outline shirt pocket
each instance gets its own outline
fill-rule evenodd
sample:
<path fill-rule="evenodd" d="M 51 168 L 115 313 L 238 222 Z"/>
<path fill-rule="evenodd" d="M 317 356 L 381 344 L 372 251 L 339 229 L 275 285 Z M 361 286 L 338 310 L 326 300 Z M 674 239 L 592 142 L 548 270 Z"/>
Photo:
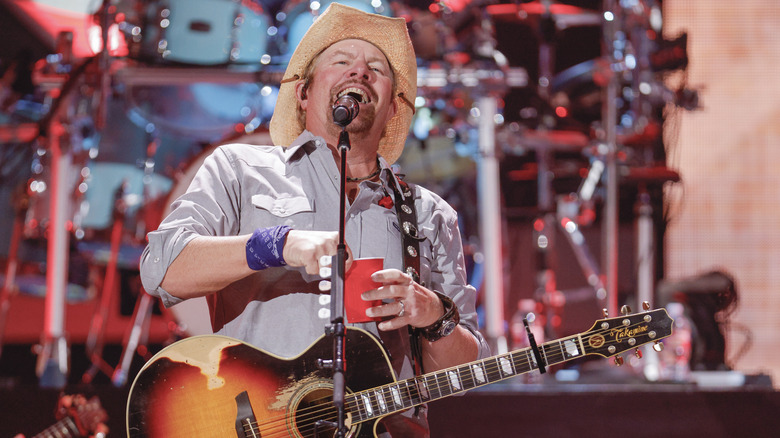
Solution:
<path fill-rule="evenodd" d="M 252 196 L 252 204 L 256 207 L 263 209 L 275 216 L 282 217 L 288 217 L 295 214 L 305 212 L 313 212 L 313 201 L 305 197 L 276 198 L 266 195 L 258 194 Z"/>
<path fill-rule="evenodd" d="M 261 223 L 255 226 L 283 225 L 287 225 L 297 229 L 307 230 L 312 229 L 314 221 L 314 200 L 303 196 L 299 196 L 279 198 L 261 194 L 252 195 L 251 201 L 255 209 L 256 215 L 255 219 L 259 219 Z M 257 213 L 260 213 L 260 217 L 257 217 Z"/>

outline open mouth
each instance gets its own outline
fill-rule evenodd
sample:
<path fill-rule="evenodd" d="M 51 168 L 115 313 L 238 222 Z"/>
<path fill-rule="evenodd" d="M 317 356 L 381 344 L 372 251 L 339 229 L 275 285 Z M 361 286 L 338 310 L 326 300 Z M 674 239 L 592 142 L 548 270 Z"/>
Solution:
<path fill-rule="evenodd" d="M 360 103 L 369 103 L 371 102 L 370 98 L 367 93 L 363 90 L 355 87 L 350 87 L 345 89 L 338 93 L 337 98 L 341 98 L 345 95 L 349 95 L 356 99 Z"/>

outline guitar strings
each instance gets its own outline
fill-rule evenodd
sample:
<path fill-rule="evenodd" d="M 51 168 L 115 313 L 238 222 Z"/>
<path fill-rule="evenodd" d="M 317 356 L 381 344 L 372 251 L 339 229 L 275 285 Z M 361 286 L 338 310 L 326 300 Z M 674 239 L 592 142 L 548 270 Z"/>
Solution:
<path fill-rule="evenodd" d="M 484 384 L 493 383 L 532 371 L 536 369 L 530 359 L 530 347 L 518 350 L 431 373 L 434 382 L 420 376 L 353 393 L 347 396 L 346 404 L 349 411 L 358 413 L 360 417 L 369 416 L 364 420 L 354 421 L 353 424 L 395 413 L 422 403 L 440 398 L 423 398 L 420 393 L 418 383 L 425 382 L 442 394 L 442 388 L 448 388 L 446 396 L 464 391 L 463 387 L 450 392 L 450 374 L 453 370 L 458 373 L 458 377 L 462 377 L 458 371 L 481 362 L 481 366 L 487 375 L 498 373 L 501 378 L 494 380 L 485 379 Z M 328 396 L 311 401 L 318 405 L 298 410 L 290 422 L 300 431 L 307 428 L 314 428 L 316 421 L 335 418 L 336 410 Z M 632 328 L 644 322 L 640 322 L 626 326 L 610 327 L 567 337 L 545 343 L 540 346 L 548 366 L 565 361 L 565 355 L 561 346 L 564 341 L 580 338 L 589 343 L 594 336 L 602 336 L 616 329 Z M 280 415 L 260 422 L 250 422 L 249 427 L 263 432 L 261 436 L 273 436 L 274 433 L 288 433 L 288 415 Z M 397 390 L 403 405 L 403 409 L 396 409 L 386 400 L 384 412 L 378 401 L 375 402 L 370 392 L 381 392 L 386 395 L 385 389 L 391 391 L 394 386 Z M 362 395 L 368 396 L 372 412 L 380 412 L 376 415 L 368 414 L 358 402 Z M 509 358 L 515 370 L 510 374 L 502 373 L 501 358 Z M 517 372 L 518 359 L 525 360 L 519 364 L 528 366 L 528 370 Z M 621 343 L 614 339 L 606 340 L 602 347 Z M 585 356 L 584 352 L 570 359 Z M 637 347 L 650 341 L 628 347 Z M 406 391 L 401 391 L 401 385 L 405 385 Z M 271 429 L 283 428 L 278 432 Z"/>
<path fill-rule="evenodd" d="M 546 360 L 549 364 L 554 364 L 564 359 L 565 354 L 557 352 L 560 348 L 560 343 L 568 339 L 573 339 L 582 335 L 575 335 L 570 337 L 550 342 L 542 345 L 545 354 Z M 394 386 L 398 386 L 402 383 L 407 383 L 407 386 L 411 396 L 403 396 L 403 400 L 411 405 L 407 407 L 412 407 L 416 400 L 420 400 L 420 403 L 424 402 L 416 389 L 416 385 L 408 385 L 410 381 L 416 383 L 414 378 L 405 381 L 397 382 L 368 390 L 362 391 L 354 394 L 356 400 L 358 395 L 371 391 L 377 391 L 383 388 L 388 388 Z M 521 350 L 517 350 L 506 355 L 498 356 L 488 359 L 482 360 L 484 369 L 489 373 L 497 371 L 500 366 L 496 360 L 500 357 L 512 356 L 514 362 L 518 353 L 528 353 L 529 348 Z M 436 376 L 433 383 L 441 389 L 441 384 L 447 382 L 446 376 L 446 372 L 455 369 L 460 369 L 461 365 L 447 370 L 443 370 L 432 374 Z M 597 330 L 583 336 L 584 340 L 589 340 L 594 336 L 609 332 L 612 328 Z M 374 410 L 380 411 L 378 401 L 376 405 L 372 400 L 371 405 Z M 499 380 L 521 374 L 521 373 L 514 372 L 513 374 L 507 375 Z M 306 414 L 317 416 L 318 412 L 311 411 Z M 535 369 L 529 365 L 529 370 L 522 373 Z M 608 343 L 618 343 L 615 341 L 608 341 Z M 418 397 L 412 397 L 411 395 L 415 395 Z M 302 412 L 306 411 L 305 408 Z M 472 363 L 466 365 L 472 365 Z M 360 411 L 363 409 L 357 409 Z"/>

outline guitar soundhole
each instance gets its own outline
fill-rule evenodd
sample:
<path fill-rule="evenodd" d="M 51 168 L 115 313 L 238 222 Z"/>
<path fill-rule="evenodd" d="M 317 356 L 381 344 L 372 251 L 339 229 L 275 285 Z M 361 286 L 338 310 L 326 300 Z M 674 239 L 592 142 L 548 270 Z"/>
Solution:
<path fill-rule="evenodd" d="M 320 383 L 305 387 L 298 401 L 295 406 L 294 413 L 291 417 L 293 422 L 293 427 L 297 436 L 308 438 L 318 438 L 333 437 L 336 429 L 329 424 L 337 422 L 337 410 L 333 404 L 332 393 L 332 385 L 328 383 L 324 384 Z M 348 412 L 345 421 L 350 430 L 348 437 L 354 436 L 355 431 L 351 424 L 351 418 Z"/>

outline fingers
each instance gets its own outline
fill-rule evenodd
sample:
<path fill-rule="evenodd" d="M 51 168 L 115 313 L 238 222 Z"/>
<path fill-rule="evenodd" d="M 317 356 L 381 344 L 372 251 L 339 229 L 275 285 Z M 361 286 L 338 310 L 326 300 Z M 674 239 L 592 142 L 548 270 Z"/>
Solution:
<path fill-rule="evenodd" d="M 414 282 L 411 277 L 397 269 L 385 269 L 373 273 L 371 277 L 373 281 L 387 285 L 393 285 L 391 284 L 402 285 L 410 285 Z"/>
<path fill-rule="evenodd" d="M 373 307 L 369 307 L 366 311 L 366 315 L 372 318 L 381 318 L 382 320 L 378 325 L 381 330 L 388 330 L 402 327 L 408 324 L 409 318 L 409 307 L 402 299 L 382 304 Z"/>
<path fill-rule="evenodd" d="M 372 280 L 383 285 L 377 288 L 362 293 L 363 300 L 382 300 L 384 304 L 367 309 L 367 316 L 387 318 L 377 325 L 380 330 L 394 330 L 409 325 L 416 327 L 425 327 L 436 321 L 443 313 L 443 306 L 437 295 L 432 291 L 413 281 L 410 276 L 396 269 L 386 269 L 375 272 L 372 276 Z"/>
<path fill-rule="evenodd" d="M 338 250 L 338 232 L 311 231 L 299 230 L 291 230 L 288 234 L 283 251 L 283 256 L 285 261 L 289 266 L 296 267 L 303 267 L 308 274 L 313 275 L 320 275 L 320 269 L 331 264 L 322 262 L 330 257 L 336 255 Z M 345 264 L 347 271 L 351 265 L 353 258 L 351 249 L 346 245 L 347 257 Z"/>

